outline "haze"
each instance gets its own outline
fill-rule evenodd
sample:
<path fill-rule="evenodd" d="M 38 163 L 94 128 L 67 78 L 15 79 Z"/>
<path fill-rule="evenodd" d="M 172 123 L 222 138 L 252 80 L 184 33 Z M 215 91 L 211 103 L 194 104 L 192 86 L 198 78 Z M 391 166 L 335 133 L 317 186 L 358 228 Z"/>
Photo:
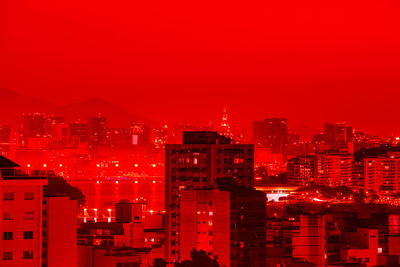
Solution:
<path fill-rule="evenodd" d="M 133 113 L 160 121 L 199 123 L 204 124 L 211 120 L 218 120 L 224 106 L 228 107 L 235 128 L 249 126 L 252 120 L 275 116 L 286 116 L 293 127 L 304 125 L 319 130 L 324 122 L 347 121 L 358 129 L 381 135 L 400 134 L 400 114 L 397 104 L 400 94 L 399 1 L 145 1 L 105 1 L 59 0 L 27 1 L 1 0 L 0 5 L 0 87 L 63 104 L 74 102 L 93 97 L 102 97 L 129 110 Z"/>

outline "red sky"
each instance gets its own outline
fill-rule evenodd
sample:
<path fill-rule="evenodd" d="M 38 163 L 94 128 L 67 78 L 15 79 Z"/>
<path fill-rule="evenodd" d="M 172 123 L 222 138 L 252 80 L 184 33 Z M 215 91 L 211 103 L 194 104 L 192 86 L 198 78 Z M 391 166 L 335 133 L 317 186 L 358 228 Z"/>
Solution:
<path fill-rule="evenodd" d="M 0 0 L 0 86 L 28 95 L 38 96 L 57 103 L 68 103 L 95 96 L 103 97 L 128 109 L 134 113 L 162 120 L 198 122 L 205 123 L 219 116 L 224 105 L 229 108 L 234 124 L 238 128 L 249 125 L 250 120 L 273 116 L 287 116 L 291 125 L 305 125 L 318 129 L 324 121 L 348 121 L 359 129 L 386 135 L 400 134 L 400 112 L 397 103 L 400 98 L 400 4 L 398 0 L 362 1 L 291 1 L 154 1 L 37 0 Z"/>

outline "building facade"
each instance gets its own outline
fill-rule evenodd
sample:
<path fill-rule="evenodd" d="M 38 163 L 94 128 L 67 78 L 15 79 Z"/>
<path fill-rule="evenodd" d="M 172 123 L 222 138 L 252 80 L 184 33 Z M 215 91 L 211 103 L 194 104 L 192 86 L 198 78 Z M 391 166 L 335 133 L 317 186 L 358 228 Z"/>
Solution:
<path fill-rule="evenodd" d="M 180 228 L 180 203 L 181 191 L 185 189 L 217 188 L 219 182 L 233 183 L 248 187 L 253 186 L 254 172 L 254 145 L 231 144 L 230 139 L 224 136 L 220 136 L 217 132 L 185 132 L 183 138 L 183 144 L 167 144 L 165 150 L 165 205 L 166 209 L 165 246 L 165 257 L 171 261 L 180 259 L 179 253 L 181 249 L 179 236 Z"/>

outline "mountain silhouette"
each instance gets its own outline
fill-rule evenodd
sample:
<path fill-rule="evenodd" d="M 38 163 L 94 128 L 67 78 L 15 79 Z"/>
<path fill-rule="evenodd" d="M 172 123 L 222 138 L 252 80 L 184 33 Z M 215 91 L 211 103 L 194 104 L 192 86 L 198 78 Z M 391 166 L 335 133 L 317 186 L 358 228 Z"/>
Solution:
<path fill-rule="evenodd" d="M 64 116 L 67 122 L 73 122 L 77 121 L 86 122 L 89 117 L 101 115 L 106 117 L 108 122 L 108 127 L 128 127 L 132 121 L 149 123 L 149 119 L 141 118 L 135 116 L 125 109 L 104 99 L 96 97 L 81 101 L 66 105 L 60 106 L 42 99 L 23 95 L 11 90 L 3 88 L 0 88 L 0 125 L 14 125 L 22 122 L 23 114 L 34 113 L 45 113 L 51 115 Z"/>

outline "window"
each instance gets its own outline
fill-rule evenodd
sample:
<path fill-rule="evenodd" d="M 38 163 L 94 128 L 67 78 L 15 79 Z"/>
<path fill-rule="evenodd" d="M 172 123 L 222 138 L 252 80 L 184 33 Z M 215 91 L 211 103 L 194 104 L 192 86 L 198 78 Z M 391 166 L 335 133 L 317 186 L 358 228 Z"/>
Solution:
<path fill-rule="evenodd" d="M 33 239 L 33 231 L 24 231 L 24 237 L 22 238 L 27 239 Z"/>
<path fill-rule="evenodd" d="M 34 211 L 26 211 L 24 214 L 23 219 L 26 220 L 33 220 L 34 218 Z"/>
<path fill-rule="evenodd" d="M 5 192 L 3 196 L 3 199 L 6 200 L 14 200 L 14 193 L 12 192 Z"/>
<path fill-rule="evenodd" d="M 13 253 L 11 252 L 3 252 L 3 260 L 12 260 L 13 258 Z"/>
<path fill-rule="evenodd" d="M 23 259 L 33 259 L 33 251 L 23 251 Z"/>
<path fill-rule="evenodd" d="M 34 192 L 25 192 L 24 195 L 24 200 L 34 200 Z"/>
<path fill-rule="evenodd" d="M 4 212 L 3 215 L 3 220 L 13 220 L 14 218 L 13 212 Z"/>
<path fill-rule="evenodd" d="M 13 232 L 3 232 L 3 240 L 13 240 Z"/>

